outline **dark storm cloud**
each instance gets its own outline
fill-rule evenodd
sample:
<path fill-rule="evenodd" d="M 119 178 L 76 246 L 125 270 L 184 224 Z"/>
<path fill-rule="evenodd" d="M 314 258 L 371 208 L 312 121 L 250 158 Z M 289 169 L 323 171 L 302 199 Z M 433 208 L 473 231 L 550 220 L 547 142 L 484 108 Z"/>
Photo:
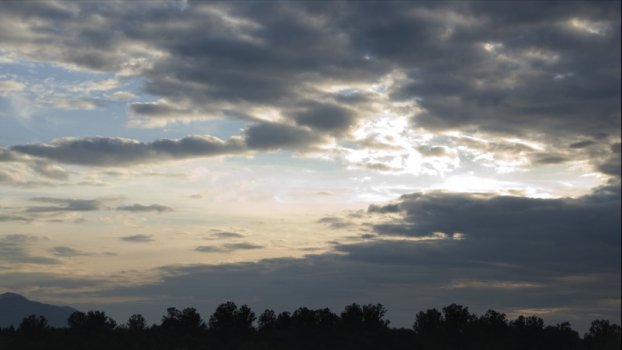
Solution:
<path fill-rule="evenodd" d="M 166 206 L 157 204 L 145 205 L 137 204 L 130 205 L 120 206 L 115 209 L 119 211 L 138 212 L 155 212 L 160 213 L 169 212 L 173 210 L 171 207 Z"/>
<path fill-rule="evenodd" d="M 126 236 L 119 238 L 122 240 L 128 242 L 136 242 L 141 243 L 146 242 L 150 242 L 154 241 L 152 235 L 141 234 L 138 234 L 134 235 Z"/>

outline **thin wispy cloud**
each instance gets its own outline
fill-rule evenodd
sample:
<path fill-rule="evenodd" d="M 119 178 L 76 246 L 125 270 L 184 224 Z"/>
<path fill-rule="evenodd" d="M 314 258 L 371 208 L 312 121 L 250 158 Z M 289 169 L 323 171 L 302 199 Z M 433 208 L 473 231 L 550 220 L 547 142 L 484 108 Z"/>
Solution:
<path fill-rule="evenodd" d="M 115 209 L 119 211 L 136 212 L 153 212 L 162 213 L 172 211 L 174 210 L 170 207 L 166 206 L 157 204 L 146 205 L 139 204 L 135 204 L 131 205 L 120 206 Z"/>
<path fill-rule="evenodd" d="M 145 243 L 154 241 L 155 240 L 151 235 L 139 234 L 135 234 L 137 235 L 132 235 L 120 237 L 121 240 L 127 242 Z"/>

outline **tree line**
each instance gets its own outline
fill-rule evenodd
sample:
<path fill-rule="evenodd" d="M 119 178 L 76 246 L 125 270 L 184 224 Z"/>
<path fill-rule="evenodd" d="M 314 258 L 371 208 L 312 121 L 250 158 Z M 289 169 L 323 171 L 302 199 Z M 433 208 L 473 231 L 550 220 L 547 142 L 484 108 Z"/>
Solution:
<path fill-rule="evenodd" d="M 520 316 L 510 321 L 505 314 L 491 310 L 479 316 L 470 312 L 468 307 L 452 304 L 440 309 L 430 309 L 417 313 L 412 328 L 392 328 L 385 317 L 387 310 L 382 304 L 348 305 L 339 315 L 327 308 L 319 309 L 300 308 L 292 312 L 276 313 L 272 310 L 266 310 L 258 316 L 246 305 L 238 306 L 231 301 L 218 306 L 215 312 L 205 322 L 195 308 L 178 309 L 173 307 L 167 309 L 159 324 L 148 325 L 143 315 L 133 314 L 124 324 L 119 324 L 102 311 L 75 312 L 70 315 L 64 328 L 51 328 L 44 316 L 31 315 L 23 319 L 19 326 L 0 329 L 0 349 L 168 349 L 262 350 L 299 349 L 348 349 L 472 350 L 500 350 L 618 350 L 621 346 L 621 327 L 606 320 L 594 320 L 588 332 L 581 336 L 567 322 L 545 326 L 542 318 L 535 316 Z"/>

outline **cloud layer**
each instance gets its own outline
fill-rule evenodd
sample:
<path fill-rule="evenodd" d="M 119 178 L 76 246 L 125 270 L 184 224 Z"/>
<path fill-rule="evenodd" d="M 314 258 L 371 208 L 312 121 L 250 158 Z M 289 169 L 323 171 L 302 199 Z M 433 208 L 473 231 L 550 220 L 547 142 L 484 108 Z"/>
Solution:
<path fill-rule="evenodd" d="M 59 140 L 51 144 L 16 145 L 14 151 L 69 164 L 108 166 L 172 159 L 238 154 L 250 151 L 285 150 L 307 150 L 336 140 L 349 148 L 358 137 L 351 133 L 368 121 L 386 113 L 408 117 L 412 128 L 423 128 L 432 132 L 482 133 L 494 137 L 518 137 L 542 143 L 545 153 L 527 155 L 535 165 L 592 159 L 591 155 L 604 151 L 619 161 L 620 97 L 620 10 L 618 2 L 522 4 L 512 12 L 502 5 L 482 3 L 395 3 L 391 4 L 317 3 L 192 3 L 180 7 L 179 3 L 164 1 L 142 6 L 131 4 L 102 5 L 90 3 L 42 2 L 4 4 L 1 17 L 4 29 L 0 35 L 7 52 L 17 56 L 90 70 L 144 78 L 143 91 L 159 100 L 130 104 L 134 124 L 154 125 L 210 119 L 246 121 L 242 133 L 224 141 L 212 136 L 192 136 L 146 142 L 106 137 Z M 393 168 L 388 163 L 367 163 L 384 172 Z M 615 168 L 597 163 L 595 168 L 609 175 Z M 83 89 L 112 89 L 115 84 L 101 84 Z M 367 142 L 365 147 L 372 149 L 379 143 Z M 116 28 L 114 33 L 101 28 Z"/>

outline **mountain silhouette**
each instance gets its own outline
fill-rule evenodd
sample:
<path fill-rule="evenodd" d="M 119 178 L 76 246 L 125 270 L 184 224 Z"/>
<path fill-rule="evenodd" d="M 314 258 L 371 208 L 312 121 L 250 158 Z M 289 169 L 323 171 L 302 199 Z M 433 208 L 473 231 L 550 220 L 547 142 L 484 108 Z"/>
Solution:
<path fill-rule="evenodd" d="M 65 306 L 57 306 L 29 300 L 23 296 L 11 292 L 0 294 L 0 327 L 8 327 L 12 325 L 17 328 L 21 321 L 26 317 L 33 314 L 43 316 L 47 319 L 50 326 L 55 327 L 66 327 L 69 315 L 78 310 L 71 307 Z"/>

